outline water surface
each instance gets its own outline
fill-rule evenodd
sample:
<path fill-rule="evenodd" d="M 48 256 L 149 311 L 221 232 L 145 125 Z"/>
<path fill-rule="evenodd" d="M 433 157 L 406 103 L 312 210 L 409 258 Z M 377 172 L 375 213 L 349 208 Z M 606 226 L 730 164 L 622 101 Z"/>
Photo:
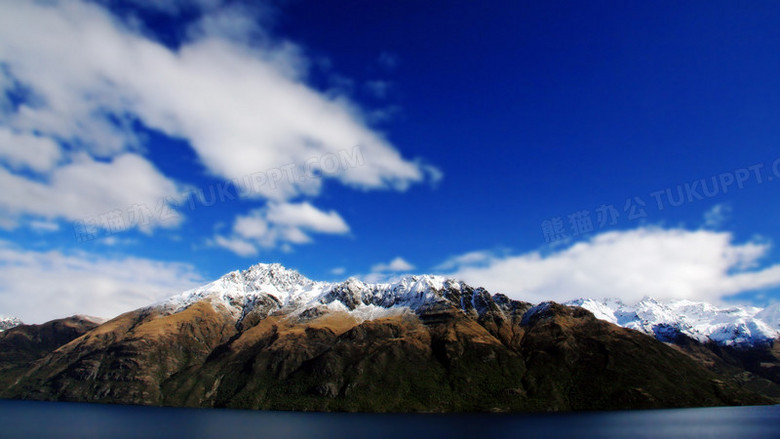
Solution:
<path fill-rule="evenodd" d="M 663 410 L 551 414 L 477 414 L 459 415 L 311 413 L 171 408 L 71 403 L 0 400 L 0 438 L 221 438 L 311 438 L 334 439 L 361 438 L 404 438 L 421 437 L 426 439 L 445 438 L 597 438 L 759 438 L 763 439 L 780 438 L 780 406 L 737 407 Z"/>

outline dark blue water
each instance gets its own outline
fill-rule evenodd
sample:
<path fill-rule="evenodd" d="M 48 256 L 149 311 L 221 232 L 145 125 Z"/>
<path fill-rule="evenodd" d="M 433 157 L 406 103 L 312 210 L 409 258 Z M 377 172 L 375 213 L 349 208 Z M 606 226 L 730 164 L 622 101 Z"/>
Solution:
<path fill-rule="evenodd" d="M 765 439 L 780 438 L 780 406 L 748 407 L 557 414 L 486 415 L 428 415 L 271 412 L 207 409 L 188 409 L 0 400 L 0 438 L 242 438 L 319 438 L 336 439 L 359 438 L 469 438 L 473 439 L 492 438 L 711 438 Z"/>

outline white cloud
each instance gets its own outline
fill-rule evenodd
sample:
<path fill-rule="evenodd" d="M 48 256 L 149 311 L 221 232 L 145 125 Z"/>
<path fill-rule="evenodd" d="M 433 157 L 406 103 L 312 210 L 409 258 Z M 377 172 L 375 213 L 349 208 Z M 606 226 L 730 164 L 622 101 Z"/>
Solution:
<path fill-rule="evenodd" d="M 142 0 L 126 0 L 128 3 L 135 4 L 139 7 L 154 10 L 172 15 L 175 15 L 185 11 L 195 9 L 209 11 L 219 6 L 223 0 L 158 0 L 154 1 Z M 106 0 L 98 0 L 101 1 L 108 1 Z"/>
<path fill-rule="evenodd" d="M 704 218 L 704 227 L 716 229 L 722 227 L 728 219 L 731 214 L 732 209 L 730 205 L 724 204 L 717 204 L 705 213 Z"/>
<path fill-rule="evenodd" d="M 228 249 L 242 256 L 256 255 L 258 247 L 273 248 L 280 244 L 303 244 L 311 242 L 310 233 L 343 235 L 349 232 L 349 227 L 343 219 L 337 212 L 332 210 L 327 212 L 320 210 L 307 202 L 295 203 L 286 203 L 270 202 L 267 206 L 253 211 L 249 215 L 237 217 L 234 223 L 231 237 L 215 236 L 215 244 Z"/>
<path fill-rule="evenodd" d="M 0 127 L 0 161 L 6 162 L 11 169 L 28 169 L 39 172 L 43 172 L 51 170 L 62 157 L 59 145 L 50 139 L 29 134 L 22 134 Z"/>
<path fill-rule="evenodd" d="M 39 323 L 76 314 L 85 314 L 108 318 L 147 305 L 203 283 L 201 276 L 188 264 L 171 263 L 131 257 L 109 258 L 83 252 L 65 253 L 57 251 L 41 252 L 21 249 L 0 240 L 0 313 L 18 316 L 27 323 Z"/>
<path fill-rule="evenodd" d="M 389 141 L 366 125 L 360 110 L 342 96 L 328 96 L 305 85 L 306 62 L 299 47 L 288 42 L 263 39 L 253 46 L 241 43 L 234 33 L 237 14 L 226 14 L 220 21 L 207 14 L 198 33 L 174 51 L 120 22 L 98 4 L 66 0 L 44 2 L 3 2 L 0 17 L 0 58 L 14 79 L 33 90 L 35 99 L 4 115 L 4 123 L 21 135 L 33 134 L 76 144 L 94 156 L 109 157 L 140 148 L 141 142 L 129 126 L 136 119 L 171 136 L 187 139 L 209 172 L 230 180 L 292 163 L 302 166 L 307 160 L 360 145 L 366 163 L 326 177 L 362 189 L 404 189 L 429 175 L 421 163 L 405 160 Z M 310 182 L 287 181 L 284 188 L 261 189 L 260 196 L 281 200 L 320 189 Z M 182 2 L 170 3 L 170 11 L 178 11 Z M 239 33 L 249 32 L 245 19 Z"/>
<path fill-rule="evenodd" d="M 61 228 L 58 223 L 51 221 L 44 221 L 32 220 L 29 225 L 32 229 L 41 232 L 53 232 L 57 231 Z"/>
<path fill-rule="evenodd" d="M 96 242 L 103 245 L 111 247 L 121 245 L 133 245 L 138 243 L 138 241 L 134 239 L 128 238 L 119 238 L 116 236 L 107 236 L 107 237 L 99 239 Z"/>
<path fill-rule="evenodd" d="M 276 7 L 269 2 L 247 2 L 243 3 L 206 0 L 196 7 L 200 10 L 200 18 L 189 25 L 186 33 L 190 40 L 212 36 L 232 40 L 239 43 L 248 43 L 253 40 L 261 40 L 268 44 L 271 37 L 264 29 L 271 25 L 277 14 Z M 184 0 L 183 3 L 190 7 L 195 6 L 188 0 Z M 180 11 L 171 11 L 175 14 Z M 291 50 L 297 50 L 293 46 Z M 146 1 L 142 3 L 152 3 Z"/>
<path fill-rule="evenodd" d="M 382 263 L 372 266 L 371 271 L 375 273 L 386 272 L 402 272 L 411 270 L 416 267 L 401 257 L 397 257 L 387 263 Z"/>
<path fill-rule="evenodd" d="M 16 174 L 0 167 L 0 211 L 11 217 L 18 217 L 29 213 L 50 219 L 59 217 L 74 221 L 78 221 L 116 209 L 127 209 L 133 206 L 144 206 L 150 213 L 158 210 L 165 197 L 174 196 L 178 191 L 176 184 L 164 176 L 145 159 L 135 154 L 120 155 L 107 162 L 97 161 L 85 154 L 74 157 L 72 163 L 57 168 L 45 179 L 38 181 Z M 148 215 L 141 227 L 176 225 L 181 218 L 177 216 Z"/>
<path fill-rule="evenodd" d="M 337 268 L 333 268 L 330 272 L 334 275 L 342 275 L 346 273 L 346 268 L 344 267 L 335 267 Z"/>
<path fill-rule="evenodd" d="M 473 266 L 491 262 L 495 257 L 494 252 L 483 250 L 479 251 L 474 251 L 459 255 L 454 256 L 449 258 L 442 263 L 435 267 L 435 270 L 440 271 L 448 271 L 463 266 Z"/>
<path fill-rule="evenodd" d="M 256 255 L 258 251 L 255 245 L 248 241 L 237 238 L 228 238 L 218 235 L 214 239 L 214 243 L 218 246 L 225 248 L 240 256 L 251 256 Z"/>
<path fill-rule="evenodd" d="M 493 293 L 505 293 L 516 299 L 537 302 L 548 300 L 563 301 L 583 297 L 597 298 L 614 297 L 629 301 L 636 301 L 647 295 L 660 299 L 696 299 L 716 302 L 724 297 L 742 292 L 780 286 L 780 264 L 763 269 L 756 269 L 759 261 L 769 250 L 769 245 L 752 241 L 735 245 L 731 233 L 702 230 L 664 229 L 644 226 L 635 230 L 603 233 L 588 240 L 548 254 L 533 252 L 512 256 L 483 258 L 477 253 L 465 254 L 457 268 L 447 274 L 475 285 L 484 286 Z"/>
<path fill-rule="evenodd" d="M 296 204 L 289 204 L 271 203 L 267 211 L 266 218 L 268 222 L 272 224 L 304 229 L 322 233 L 342 234 L 348 232 L 349 228 L 339 214 L 333 210 L 326 212 L 319 210 L 307 202 Z"/>

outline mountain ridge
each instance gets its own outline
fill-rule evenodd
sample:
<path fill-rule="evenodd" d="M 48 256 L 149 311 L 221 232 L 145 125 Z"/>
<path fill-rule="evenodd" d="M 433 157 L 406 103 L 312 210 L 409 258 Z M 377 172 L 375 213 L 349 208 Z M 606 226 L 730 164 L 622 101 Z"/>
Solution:
<path fill-rule="evenodd" d="M 476 296 L 470 295 L 471 303 L 462 302 L 458 305 L 465 311 L 478 309 L 483 305 L 478 296 L 489 294 L 482 288 L 474 288 L 461 281 L 434 275 L 407 275 L 392 282 L 380 283 L 367 283 L 353 277 L 341 282 L 324 282 L 311 280 L 294 270 L 286 268 L 279 264 L 264 264 L 260 263 L 241 271 L 233 271 L 208 284 L 184 292 L 153 304 L 149 308 L 159 307 L 175 312 L 201 300 L 208 300 L 217 305 L 221 305 L 236 315 L 244 315 L 253 311 L 258 304 L 280 310 L 287 309 L 296 314 L 314 310 L 323 307 L 331 311 L 345 311 L 365 320 L 398 312 L 404 307 L 414 311 L 427 306 L 451 302 L 455 296 L 462 299 L 461 295 L 451 294 L 448 298 L 447 293 L 455 293 L 468 290 L 478 292 Z M 500 294 L 500 303 L 507 303 L 511 300 Z"/>
<path fill-rule="evenodd" d="M 114 403 L 286 410 L 407 411 L 429 412 L 582 410 L 764 404 L 780 400 L 779 356 L 773 351 L 753 351 L 742 359 L 726 347 L 717 352 L 691 338 L 681 337 L 679 344 L 659 341 L 656 337 L 596 318 L 587 308 L 550 302 L 534 305 L 437 275 L 406 276 L 387 283 L 369 284 L 353 278 L 333 283 L 313 281 L 278 264 L 256 264 L 246 270 L 230 272 L 215 281 L 97 325 L 31 361 L 10 365 L 13 375 L 0 375 L 0 380 L 9 384 L 0 397 Z"/>
<path fill-rule="evenodd" d="M 721 307 L 705 302 L 686 300 L 673 300 L 661 301 L 646 297 L 634 304 L 626 304 L 616 299 L 579 299 L 564 303 L 568 305 L 584 307 L 603 320 L 652 335 L 662 341 L 667 341 L 679 335 L 684 335 L 703 343 L 711 341 L 723 346 L 746 347 L 767 345 L 780 336 L 780 320 L 774 311 L 777 305 L 763 308 L 748 306 L 735 306 Z"/>
<path fill-rule="evenodd" d="M 432 306 L 448 300 L 446 293 L 468 289 L 479 293 L 471 296 L 472 304 L 461 302 L 460 306 L 464 311 L 475 310 L 479 314 L 486 290 L 449 277 L 427 274 L 402 276 L 390 282 L 368 283 L 353 277 L 341 282 L 325 282 L 311 280 L 298 272 L 276 263 L 268 264 L 258 263 L 242 271 L 233 271 L 206 285 L 189 290 L 152 305 L 180 309 L 200 300 L 211 298 L 243 315 L 251 312 L 259 299 L 263 306 L 279 309 L 292 307 L 303 313 L 322 306 L 331 311 L 347 311 L 364 320 L 389 315 L 400 310 L 392 308 L 406 307 L 413 311 L 425 306 Z M 635 304 L 626 304 L 618 299 L 600 299 L 584 298 L 563 302 L 567 305 L 584 307 L 602 320 L 652 335 L 663 341 L 682 333 L 703 343 L 710 340 L 722 346 L 743 346 L 764 345 L 780 337 L 780 303 L 764 308 L 748 306 L 733 306 L 722 308 L 705 302 L 686 300 L 661 301 L 647 297 Z M 498 292 L 502 304 L 513 300 Z M 270 304 L 261 298 L 272 298 Z"/>

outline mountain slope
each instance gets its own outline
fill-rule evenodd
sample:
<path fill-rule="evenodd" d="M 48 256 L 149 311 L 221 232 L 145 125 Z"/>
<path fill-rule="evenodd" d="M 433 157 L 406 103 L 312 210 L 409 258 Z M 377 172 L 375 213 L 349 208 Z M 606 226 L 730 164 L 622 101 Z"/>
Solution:
<path fill-rule="evenodd" d="M 20 324 L 0 333 L 0 388 L 5 388 L 23 374 L 34 361 L 48 354 L 54 350 L 98 326 L 99 320 L 83 316 L 75 316 L 68 318 L 51 321 L 41 325 L 30 325 Z"/>
<path fill-rule="evenodd" d="M 186 406 L 311 410 L 391 411 L 564 410 L 698 406 L 769 403 L 767 399 L 715 374 L 688 355 L 641 333 L 599 320 L 586 309 L 549 303 L 536 306 L 438 276 L 410 276 L 387 284 L 367 284 L 354 279 L 334 284 L 313 281 L 276 264 L 259 264 L 245 271 L 229 273 L 217 281 L 146 308 L 124 314 L 59 347 L 35 363 L 26 374 L 0 396 L 20 398 Z"/>

